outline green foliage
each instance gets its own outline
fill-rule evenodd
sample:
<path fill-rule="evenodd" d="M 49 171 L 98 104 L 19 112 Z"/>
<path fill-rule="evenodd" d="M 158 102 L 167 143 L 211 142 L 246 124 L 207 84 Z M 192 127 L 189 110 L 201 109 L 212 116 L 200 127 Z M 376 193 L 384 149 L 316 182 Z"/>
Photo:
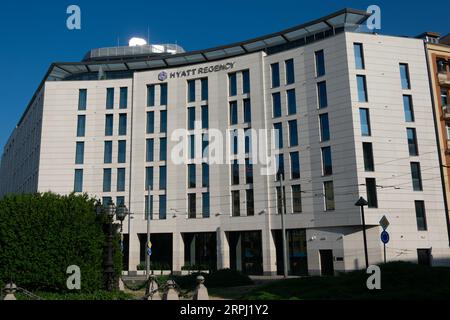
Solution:
<path fill-rule="evenodd" d="M 39 292 L 35 293 L 40 297 L 45 300 L 128 300 L 132 299 L 132 295 L 123 292 L 117 291 L 112 292 L 104 291 L 100 290 L 92 293 L 83 293 L 71 292 L 61 293 Z M 29 300 L 30 298 L 20 293 L 15 295 L 18 300 Z"/>
<path fill-rule="evenodd" d="M 67 291 L 66 282 L 68 275 L 65 270 L 71 265 L 79 265 L 81 272 L 81 292 L 89 292 L 103 288 L 103 264 L 105 236 L 102 230 L 102 222 L 96 215 L 94 211 L 94 199 L 89 199 L 87 195 L 75 195 L 61 196 L 50 193 L 29 195 L 12 195 L 1 198 L 0 204 L 0 282 L 6 283 L 11 279 L 19 286 L 29 290 L 34 290 L 56 292 Z M 120 275 L 121 265 L 121 254 L 116 236 L 114 257 L 116 273 Z"/>

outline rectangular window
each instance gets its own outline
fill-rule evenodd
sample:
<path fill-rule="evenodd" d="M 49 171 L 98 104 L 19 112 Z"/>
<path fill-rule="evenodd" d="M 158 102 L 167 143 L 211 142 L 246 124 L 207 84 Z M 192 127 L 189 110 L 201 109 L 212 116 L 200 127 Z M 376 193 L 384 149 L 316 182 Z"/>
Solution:
<path fill-rule="evenodd" d="M 125 168 L 118 168 L 117 171 L 117 192 L 121 192 L 125 191 Z"/>
<path fill-rule="evenodd" d="M 201 81 L 201 100 L 204 101 L 208 100 L 208 78 L 202 78 Z"/>
<path fill-rule="evenodd" d="M 321 114 L 319 117 L 320 122 L 320 126 L 321 142 L 328 141 L 329 141 L 330 137 L 328 113 L 324 113 L 326 114 Z"/>
<path fill-rule="evenodd" d="M 285 61 L 286 79 L 286 85 L 293 84 L 295 81 L 294 62 L 293 58 Z"/>
<path fill-rule="evenodd" d="M 236 73 L 232 73 L 228 75 L 229 79 L 229 96 L 236 96 L 237 94 L 237 78 Z"/>
<path fill-rule="evenodd" d="M 188 87 L 188 102 L 194 102 L 196 99 L 195 80 L 189 80 L 187 81 Z"/>
<path fill-rule="evenodd" d="M 415 201 L 415 205 L 416 217 L 417 227 L 418 231 L 426 231 L 427 229 L 427 223 L 425 207 L 424 201 Z"/>
<path fill-rule="evenodd" d="M 288 121 L 289 133 L 290 147 L 293 147 L 298 146 L 298 135 L 297 124 L 297 120 L 290 120 L 292 121 Z"/>
<path fill-rule="evenodd" d="M 105 206 L 111 202 L 112 202 L 112 197 L 106 196 L 104 197 L 102 197 L 102 202 L 104 207 Z"/>
<path fill-rule="evenodd" d="M 240 191 L 238 190 L 230 192 L 232 193 L 232 216 L 235 217 L 236 217 L 240 216 Z"/>
<path fill-rule="evenodd" d="M 154 161 L 154 139 L 146 139 L 146 162 L 150 162 Z"/>
<path fill-rule="evenodd" d="M 332 162 L 331 147 L 323 147 L 322 150 L 322 163 L 323 175 L 325 176 L 332 175 L 333 172 L 332 167 Z"/>
<path fill-rule="evenodd" d="M 409 155 L 412 156 L 417 156 L 419 155 L 418 148 L 417 137 L 415 128 L 407 128 L 407 135 L 408 143 Z"/>
<path fill-rule="evenodd" d="M 126 161 L 126 140 L 120 140 L 122 141 L 118 141 L 118 163 L 125 163 Z"/>
<path fill-rule="evenodd" d="M 154 175 L 154 171 L 153 167 L 146 167 L 145 170 L 145 190 L 153 190 Z"/>
<path fill-rule="evenodd" d="M 362 136 L 371 136 L 371 131 L 370 118 L 369 109 L 365 108 L 360 108 L 359 110 L 360 116 L 361 132 Z"/>
<path fill-rule="evenodd" d="M 120 90 L 120 103 L 119 108 L 121 109 L 125 109 L 127 108 L 128 98 L 128 88 L 126 87 L 121 87 Z"/>
<path fill-rule="evenodd" d="M 196 113 L 195 107 L 189 107 L 188 110 L 188 130 L 194 130 L 195 128 L 195 111 Z"/>
<path fill-rule="evenodd" d="M 116 199 L 116 204 L 117 206 L 122 205 L 126 204 L 125 203 L 125 197 L 123 196 L 117 196 Z"/>
<path fill-rule="evenodd" d="M 282 113 L 281 108 L 281 96 L 279 92 L 272 94 L 272 98 L 273 116 L 274 118 L 281 117 Z"/>
<path fill-rule="evenodd" d="M 209 143 L 208 139 L 208 135 L 203 133 L 202 136 L 202 156 L 203 158 L 207 158 L 209 156 L 208 147 Z"/>
<path fill-rule="evenodd" d="M 191 219 L 195 219 L 196 217 L 196 194 L 194 193 L 190 193 L 192 194 L 188 194 L 188 218 Z"/>
<path fill-rule="evenodd" d="M 208 129 L 209 127 L 209 112 L 208 105 L 205 105 L 201 106 L 201 113 L 202 129 Z"/>
<path fill-rule="evenodd" d="M 278 181 L 282 178 L 284 179 L 285 174 L 284 165 L 284 156 L 283 154 L 280 154 L 276 155 L 276 163 L 277 169 L 276 180 Z"/>
<path fill-rule="evenodd" d="M 242 71 L 243 87 L 243 94 L 247 94 L 250 93 L 250 74 L 249 70 L 244 70 Z"/>
<path fill-rule="evenodd" d="M 206 193 L 202 193 L 202 214 L 203 218 L 209 218 L 210 216 L 210 196 L 209 192 L 204 192 Z"/>
<path fill-rule="evenodd" d="M 335 210 L 335 206 L 334 191 L 333 181 L 325 181 L 324 184 L 324 189 L 325 207 L 325 211 L 330 211 Z"/>
<path fill-rule="evenodd" d="M 271 64 L 271 72 L 272 88 L 276 88 L 280 86 L 280 78 L 279 69 L 279 65 L 278 63 L 275 63 Z"/>
<path fill-rule="evenodd" d="M 167 207 L 166 195 L 160 195 L 159 198 L 159 219 L 162 220 L 166 219 L 167 214 L 167 210 L 166 205 Z"/>
<path fill-rule="evenodd" d="M 296 102 L 296 98 L 295 89 L 290 89 L 292 90 L 287 90 L 286 95 L 287 93 L 288 116 L 289 115 L 291 115 L 296 114 L 297 110 Z"/>
<path fill-rule="evenodd" d="M 402 89 L 404 90 L 408 90 L 411 88 L 410 81 L 409 67 L 408 64 L 401 63 L 399 66 L 400 66 L 400 72 Z"/>
<path fill-rule="evenodd" d="M 195 159 L 195 135 L 190 135 L 189 138 L 188 142 L 189 154 L 189 159 Z"/>
<path fill-rule="evenodd" d="M 104 169 L 103 170 L 103 192 L 111 192 L 111 181 L 112 171 L 110 168 L 106 168 Z"/>
<path fill-rule="evenodd" d="M 377 208 L 378 206 L 377 193 L 376 179 L 374 178 L 366 178 L 366 183 L 367 197 L 368 207 L 371 208 Z"/>
<path fill-rule="evenodd" d="M 230 139 L 231 143 L 231 148 L 232 154 L 237 155 L 238 153 L 238 130 L 232 130 L 234 131 L 230 131 L 230 135 L 231 135 Z"/>
<path fill-rule="evenodd" d="M 145 197 L 145 220 L 147 220 L 150 218 L 151 221 L 153 218 L 153 197 L 154 196 L 150 195 L 150 199 L 147 194 Z"/>
<path fill-rule="evenodd" d="M 147 105 L 148 107 L 152 107 L 155 106 L 155 85 L 148 85 L 147 88 Z"/>
<path fill-rule="evenodd" d="M 324 81 L 317 83 L 318 100 L 318 104 L 319 108 L 324 108 L 328 106 L 327 97 L 327 93 L 326 82 Z"/>
<path fill-rule="evenodd" d="M 107 114 L 105 117 L 105 136 L 112 136 L 113 134 L 113 114 Z"/>
<path fill-rule="evenodd" d="M 245 99 L 243 100 L 243 104 L 244 122 L 247 123 L 251 123 L 251 106 L 250 99 Z"/>
<path fill-rule="evenodd" d="M 274 123 L 273 126 L 274 126 L 275 136 L 275 141 L 276 145 L 275 148 L 278 149 L 282 149 L 283 147 L 283 134 L 282 123 Z"/>
<path fill-rule="evenodd" d="M 74 182 L 74 192 L 82 192 L 83 190 L 83 170 L 81 169 L 75 169 Z"/>
<path fill-rule="evenodd" d="M 299 185 L 292 185 L 292 201 L 293 213 L 301 213 L 302 211 L 302 203 L 301 190 L 301 186 Z"/>
<path fill-rule="evenodd" d="M 104 144 L 104 162 L 105 164 L 112 163 L 112 141 L 105 141 Z"/>
<path fill-rule="evenodd" d="M 202 163 L 202 187 L 207 188 L 205 187 L 209 187 L 209 164 L 205 163 Z"/>
<path fill-rule="evenodd" d="M 107 88 L 106 103 L 106 109 L 113 109 L 114 107 L 114 88 Z"/>
<path fill-rule="evenodd" d="M 422 180 L 421 174 L 420 163 L 418 162 L 412 162 L 410 163 L 413 189 L 415 191 L 423 191 Z"/>
<path fill-rule="evenodd" d="M 236 125 L 238 122 L 238 116 L 237 101 L 232 101 L 229 103 L 230 113 L 230 125 Z"/>
<path fill-rule="evenodd" d="M 160 138 L 160 156 L 159 160 L 162 161 L 166 161 L 167 157 L 167 139 L 165 138 Z"/>
<path fill-rule="evenodd" d="M 363 50 L 363 44 L 361 43 L 354 43 L 354 47 L 355 63 L 355 67 L 360 70 L 365 69 L 364 55 Z"/>
<path fill-rule="evenodd" d="M 86 110 L 87 102 L 87 89 L 79 89 L 79 95 L 78 106 L 78 110 Z"/>
<path fill-rule="evenodd" d="M 167 131 L 167 111 L 164 110 L 160 112 L 160 132 L 162 133 L 166 133 Z"/>
<path fill-rule="evenodd" d="M 247 216 L 254 216 L 254 194 L 253 189 L 250 189 L 246 190 L 246 202 L 247 212 Z"/>
<path fill-rule="evenodd" d="M 159 176 L 160 174 L 159 181 L 159 189 L 161 190 L 165 190 L 167 185 L 166 177 L 167 173 L 166 166 L 160 166 L 159 169 Z"/>
<path fill-rule="evenodd" d="M 247 154 L 251 153 L 251 130 L 249 128 L 245 128 L 247 129 L 244 129 L 244 135 L 245 153 Z"/>
<path fill-rule="evenodd" d="M 76 142 L 76 151 L 75 160 L 75 164 L 83 164 L 84 162 L 84 142 Z"/>
<path fill-rule="evenodd" d="M 232 176 L 232 185 L 238 185 L 239 183 L 239 165 L 237 160 L 234 160 L 231 166 Z"/>
<path fill-rule="evenodd" d="M 154 112 L 152 111 L 148 112 L 147 113 L 146 132 L 148 134 L 154 133 Z"/>
<path fill-rule="evenodd" d="M 363 75 L 357 75 L 357 83 L 358 97 L 358 101 L 361 102 L 368 102 L 367 87 L 366 81 L 366 77 Z"/>
<path fill-rule="evenodd" d="M 291 178 L 294 179 L 300 179 L 300 165 L 299 152 L 292 152 L 290 153 L 291 167 Z"/>
<path fill-rule="evenodd" d="M 319 77 L 325 75 L 325 66 L 324 51 L 322 50 L 315 52 L 316 71 L 316 76 Z"/>
<path fill-rule="evenodd" d="M 119 114 L 119 135 L 126 135 L 127 133 L 127 114 Z"/>
<path fill-rule="evenodd" d="M 282 198 L 281 187 L 277 186 L 276 189 L 277 208 L 277 214 L 281 214 L 283 209 L 283 203 Z"/>
<path fill-rule="evenodd" d="M 245 161 L 245 170 L 246 184 L 253 184 L 253 167 L 252 163 L 251 163 L 249 158 L 246 158 Z"/>
<path fill-rule="evenodd" d="M 405 121 L 408 122 L 414 122 L 415 117 L 414 116 L 414 112 L 412 100 L 412 96 L 410 95 L 403 95 L 403 101 L 404 111 Z"/>
<path fill-rule="evenodd" d="M 166 83 L 160 85 L 160 105 L 162 106 L 166 106 L 168 102 L 168 88 Z"/>
<path fill-rule="evenodd" d="M 364 167 L 366 172 L 372 172 L 375 170 L 374 165 L 373 152 L 373 148 L 372 143 L 364 142 L 363 143 L 363 151 L 364 163 Z"/>
<path fill-rule="evenodd" d="M 196 188 L 196 165 L 194 164 L 188 164 L 188 188 Z"/>
<path fill-rule="evenodd" d="M 441 100 L 441 105 L 442 107 L 446 107 L 449 106 L 448 99 L 449 101 L 449 98 L 447 94 L 447 90 L 443 89 L 441 89 L 441 94 L 440 92 Z"/>
<path fill-rule="evenodd" d="M 77 122 L 77 137 L 84 137 L 85 135 L 86 115 L 78 115 Z"/>

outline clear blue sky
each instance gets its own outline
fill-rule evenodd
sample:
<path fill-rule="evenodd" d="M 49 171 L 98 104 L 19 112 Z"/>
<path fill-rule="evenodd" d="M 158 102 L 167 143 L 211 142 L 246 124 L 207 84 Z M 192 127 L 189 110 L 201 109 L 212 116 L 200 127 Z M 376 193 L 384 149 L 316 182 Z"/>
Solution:
<path fill-rule="evenodd" d="M 55 61 L 79 61 L 88 50 L 92 48 L 117 45 L 117 38 L 123 46 L 132 35 L 147 38 L 147 30 L 150 29 L 150 40 L 154 43 L 165 43 L 176 42 L 187 50 L 204 49 L 271 33 L 318 18 L 346 7 L 365 10 L 371 4 L 379 5 L 382 10 L 382 28 L 380 33 L 386 34 L 414 36 L 424 31 L 435 31 L 445 34 L 450 32 L 449 16 L 450 2 L 433 0 L 425 1 L 355 1 L 333 0 L 312 1 L 294 0 L 198 0 L 185 1 L 171 0 L 166 1 L 144 0 L 109 1 L 99 0 L 78 0 L 70 1 L 32 0 L 28 1 L 3 1 L 0 10 L 0 35 L 1 42 L 0 57 L 2 72 L 0 79 L 0 150 L 1 150 L 51 63 Z M 80 6 L 82 14 L 82 29 L 78 31 L 69 31 L 66 27 L 66 8 L 72 4 Z"/>

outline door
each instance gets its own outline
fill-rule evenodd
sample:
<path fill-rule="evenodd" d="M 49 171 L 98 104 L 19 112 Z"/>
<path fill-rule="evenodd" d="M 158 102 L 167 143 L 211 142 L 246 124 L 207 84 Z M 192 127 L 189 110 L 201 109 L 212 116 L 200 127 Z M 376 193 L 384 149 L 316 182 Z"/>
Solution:
<path fill-rule="evenodd" d="M 334 274 L 333 255 L 333 251 L 331 250 L 320 250 L 319 253 L 320 253 L 321 273 L 322 276 L 333 276 Z"/>
<path fill-rule="evenodd" d="M 431 266 L 431 250 L 429 249 L 417 249 L 418 259 L 418 264 L 420 265 Z"/>

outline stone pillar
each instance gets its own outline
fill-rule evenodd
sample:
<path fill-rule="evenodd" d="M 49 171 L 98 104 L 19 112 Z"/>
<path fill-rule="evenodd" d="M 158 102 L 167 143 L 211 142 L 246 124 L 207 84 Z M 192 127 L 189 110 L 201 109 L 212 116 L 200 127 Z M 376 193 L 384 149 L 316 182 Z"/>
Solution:
<path fill-rule="evenodd" d="M 228 240 L 226 234 L 221 228 L 217 228 L 216 232 L 217 246 L 217 270 L 230 268 L 230 250 Z"/>
<path fill-rule="evenodd" d="M 204 278 L 203 276 L 198 276 L 197 279 L 197 285 L 193 298 L 193 300 L 209 300 L 209 297 L 207 289 L 204 284 L 205 279 Z"/>
<path fill-rule="evenodd" d="M 6 294 L 3 300 L 17 300 L 15 296 L 15 292 L 17 291 L 17 286 L 13 283 L 9 283 L 5 286 L 4 290 Z"/>
<path fill-rule="evenodd" d="M 266 228 L 262 230 L 262 247 L 263 263 L 263 267 L 264 275 L 272 276 L 277 274 L 276 255 L 276 251 L 275 242 L 271 230 Z"/>
<path fill-rule="evenodd" d="M 140 244 L 138 236 L 136 233 L 132 233 L 129 237 L 129 271 L 136 271 L 138 266 L 140 262 Z"/>
<path fill-rule="evenodd" d="M 172 271 L 173 269 L 174 274 L 180 274 L 182 266 L 184 266 L 184 242 L 181 233 L 177 232 L 173 232 L 173 266 Z"/>
<path fill-rule="evenodd" d="M 148 297 L 147 300 L 161 300 L 161 297 L 158 290 L 158 285 L 155 279 L 155 277 L 154 275 L 150 275 L 150 279 L 147 290 Z"/>
<path fill-rule="evenodd" d="M 179 300 L 178 292 L 176 291 L 175 286 L 175 282 L 172 280 L 168 280 L 167 283 L 167 291 L 164 293 L 163 300 Z"/>

